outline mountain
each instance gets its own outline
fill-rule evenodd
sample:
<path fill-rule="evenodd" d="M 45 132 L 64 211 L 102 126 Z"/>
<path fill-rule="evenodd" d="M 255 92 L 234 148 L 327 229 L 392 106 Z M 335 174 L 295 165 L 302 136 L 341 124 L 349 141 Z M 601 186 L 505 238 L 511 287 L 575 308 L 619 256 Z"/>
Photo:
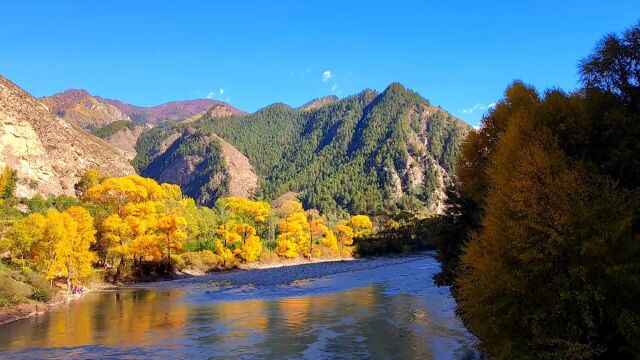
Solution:
<path fill-rule="evenodd" d="M 299 108 L 303 110 L 308 110 L 306 111 L 314 110 L 325 105 L 339 101 L 338 97 L 334 95 L 330 95 L 332 96 L 328 96 L 315 99 L 308 102 Z"/>
<path fill-rule="evenodd" d="M 205 135 L 190 126 L 180 130 L 173 128 L 162 136 L 154 139 L 164 139 L 153 147 L 159 156 L 153 158 L 145 168 L 143 175 L 154 178 L 161 182 L 179 184 L 186 195 L 193 197 L 201 204 L 212 205 L 218 197 L 229 196 L 250 197 L 256 189 L 258 184 L 258 178 L 253 167 L 245 156 L 228 143 L 214 134 Z M 139 148 L 144 148 L 144 144 L 138 144 Z M 174 131 L 182 131 L 180 134 Z"/>
<path fill-rule="evenodd" d="M 8 166 L 17 171 L 18 181 L 16 193 L 19 196 L 29 197 L 39 193 L 46 195 L 74 195 L 74 185 L 82 174 L 87 170 L 93 168 L 108 176 L 121 176 L 134 173 L 134 169 L 124 157 L 112 146 L 75 125 L 53 114 L 47 106 L 4 77 L 0 76 L 0 166 Z"/>
<path fill-rule="evenodd" d="M 178 121 L 186 119 L 214 108 L 221 114 L 230 115 L 242 115 L 244 112 L 224 102 L 210 99 L 199 99 L 168 102 L 157 106 L 149 107 L 142 107 L 124 103 L 120 101 L 103 98 L 99 98 L 103 101 L 114 106 L 127 115 L 136 123 L 145 123 L 158 124 L 165 121 Z"/>
<path fill-rule="evenodd" d="M 443 211 L 444 187 L 452 181 L 454 163 L 461 143 L 471 127 L 442 109 L 433 106 L 418 94 L 394 82 L 382 93 L 370 90 L 339 100 L 331 98 L 320 102 L 320 106 L 307 106 L 295 109 L 283 104 L 274 104 L 251 114 L 214 119 L 206 114 L 187 124 L 175 124 L 152 130 L 142 135 L 137 145 L 139 152 L 133 163 L 143 175 L 159 177 L 171 163 L 163 160 L 167 154 L 205 154 L 212 139 L 222 138 L 246 156 L 260 178 L 260 185 L 255 194 L 260 198 L 273 199 L 288 192 L 296 192 L 306 206 L 318 208 L 322 213 L 391 211 L 417 208 L 426 206 L 434 211 Z M 219 179 L 228 176 L 223 166 L 210 166 L 217 160 L 212 156 L 209 160 L 210 175 L 199 182 L 211 199 L 227 191 Z M 161 181 L 176 182 L 171 176 L 164 176 Z M 167 148 L 168 142 L 181 145 Z"/>
<path fill-rule="evenodd" d="M 86 90 L 78 89 L 70 89 L 63 92 L 50 96 L 41 98 L 42 102 L 47 105 L 52 112 L 70 122 L 90 131 L 107 125 L 116 121 L 130 120 L 129 116 L 124 113 L 117 108 L 89 94 Z"/>
<path fill-rule="evenodd" d="M 94 135 L 106 141 L 121 151 L 123 155 L 130 160 L 136 156 L 136 144 L 139 137 L 143 132 L 154 127 L 150 124 L 138 125 L 129 120 L 123 120 L 114 122 L 91 132 L 94 134 Z"/>

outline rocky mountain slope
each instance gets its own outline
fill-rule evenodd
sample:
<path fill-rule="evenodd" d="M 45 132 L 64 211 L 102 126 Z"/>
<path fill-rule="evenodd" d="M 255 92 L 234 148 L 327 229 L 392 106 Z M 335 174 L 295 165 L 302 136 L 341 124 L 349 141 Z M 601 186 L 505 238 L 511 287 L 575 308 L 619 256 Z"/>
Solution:
<path fill-rule="evenodd" d="M 47 106 L 4 77 L 0 76 L 0 166 L 9 166 L 18 172 L 17 196 L 31 197 L 36 193 L 47 195 L 74 194 L 74 185 L 82 174 L 87 170 L 93 168 L 108 176 L 121 176 L 134 173 L 134 169 L 124 157 L 111 145 L 76 126 L 53 114 Z"/>
<path fill-rule="evenodd" d="M 210 99 L 199 99 L 169 102 L 157 106 L 149 107 L 144 107 L 127 104 L 117 100 L 102 98 L 100 99 L 114 106 L 127 115 L 136 123 L 146 123 L 157 124 L 166 121 L 178 121 L 186 119 L 214 108 L 219 114 L 228 114 L 239 115 L 244 114 L 244 112 L 224 102 Z"/>
<path fill-rule="evenodd" d="M 184 193 L 195 198 L 199 204 L 212 205 L 219 196 L 233 196 L 250 197 L 256 189 L 258 184 L 258 178 L 253 167 L 245 156 L 228 143 L 214 134 L 204 135 L 193 128 L 187 127 L 179 131 L 176 127 L 164 133 L 163 141 L 153 146 L 157 151 L 158 156 L 151 159 L 149 164 L 145 167 L 141 174 L 156 179 L 161 182 L 167 182 L 181 185 Z"/>
<path fill-rule="evenodd" d="M 205 146 L 218 137 L 232 145 L 247 157 L 261 179 L 256 195 L 271 200 L 289 191 L 298 193 L 307 206 L 317 208 L 322 212 L 374 212 L 378 210 L 410 210 L 426 206 L 434 211 L 442 211 L 445 188 L 452 180 L 454 161 L 461 143 L 471 127 L 398 83 L 390 85 L 383 93 L 368 90 L 341 100 L 331 98 L 313 102 L 297 110 L 283 104 L 274 104 L 249 115 L 214 118 L 206 114 L 188 124 L 177 124 L 143 134 L 138 143 L 138 154 L 133 164 L 144 174 L 154 177 L 166 174 L 159 180 L 177 182 L 166 170 L 170 163 L 160 160 L 168 153 L 183 152 L 205 154 Z M 228 191 L 228 184 L 219 179 L 229 177 L 226 168 L 220 165 L 217 171 L 211 172 L 208 180 L 201 179 L 201 184 L 208 184 L 207 194 L 221 194 Z M 163 152 L 163 147 L 169 139 L 180 146 L 181 150 L 170 147 Z"/>
<path fill-rule="evenodd" d="M 69 122 L 77 125 L 89 131 L 103 127 L 115 121 L 130 120 L 129 116 L 124 113 L 117 108 L 93 96 L 86 91 L 81 89 L 70 89 L 63 92 L 50 96 L 41 98 L 41 101 L 49 107 L 51 111 Z"/>

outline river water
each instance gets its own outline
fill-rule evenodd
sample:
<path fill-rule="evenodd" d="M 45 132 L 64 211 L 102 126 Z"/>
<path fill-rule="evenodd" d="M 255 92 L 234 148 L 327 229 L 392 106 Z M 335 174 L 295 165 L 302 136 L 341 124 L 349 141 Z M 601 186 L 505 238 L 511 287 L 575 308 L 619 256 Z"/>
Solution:
<path fill-rule="evenodd" d="M 132 289 L 103 293 L 88 293 L 81 299 L 43 315 L 0 326 L 0 358 L 38 359 L 47 358 L 182 358 L 335 359 L 445 359 L 476 358 L 473 348 L 474 339 L 455 314 L 455 304 L 448 289 L 436 287 L 430 277 L 440 269 L 437 262 L 432 256 L 423 256 L 407 262 L 277 286 L 235 286 L 225 283 L 205 283 Z"/>

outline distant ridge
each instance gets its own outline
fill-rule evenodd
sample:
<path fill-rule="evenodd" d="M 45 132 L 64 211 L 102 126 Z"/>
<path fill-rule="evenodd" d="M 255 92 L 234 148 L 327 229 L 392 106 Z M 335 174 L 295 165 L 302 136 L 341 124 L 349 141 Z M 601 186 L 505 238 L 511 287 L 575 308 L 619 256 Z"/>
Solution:
<path fill-rule="evenodd" d="M 112 105 L 130 117 L 135 123 L 146 123 L 157 124 L 166 121 L 178 121 L 186 119 L 209 110 L 214 107 L 224 109 L 224 112 L 234 115 L 241 115 L 246 113 L 222 101 L 210 99 L 200 99 L 177 101 L 173 101 L 150 107 L 144 107 L 124 103 L 118 100 L 103 98 L 98 98 Z"/>

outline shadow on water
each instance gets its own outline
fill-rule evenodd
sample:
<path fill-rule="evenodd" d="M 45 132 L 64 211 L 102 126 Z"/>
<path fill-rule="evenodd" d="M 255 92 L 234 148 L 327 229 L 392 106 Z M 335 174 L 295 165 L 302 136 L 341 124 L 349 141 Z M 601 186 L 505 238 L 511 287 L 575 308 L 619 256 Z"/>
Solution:
<path fill-rule="evenodd" d="M 12 358 L 156 357 L 285 358 L 391 358 L 406 359 L 461 358 L 473 355 L 472 346 L 474 340 L 455 315 L 453 301 L 447 289 L 434 287 L 430 274 L 437 270 L 437 263 L 430 256 L 420 260 L 357 272 L 338 274 L 315 280 L 297 282 L 289 285 L 257 287 L 250 286 L 226 287 L 214 289 L 200 286 L 133 290 L 99 294 L 87 294 L 83 299 L 51 313 L 0 327 L 0 351 L 6 351 L 1 356 Z"/>

